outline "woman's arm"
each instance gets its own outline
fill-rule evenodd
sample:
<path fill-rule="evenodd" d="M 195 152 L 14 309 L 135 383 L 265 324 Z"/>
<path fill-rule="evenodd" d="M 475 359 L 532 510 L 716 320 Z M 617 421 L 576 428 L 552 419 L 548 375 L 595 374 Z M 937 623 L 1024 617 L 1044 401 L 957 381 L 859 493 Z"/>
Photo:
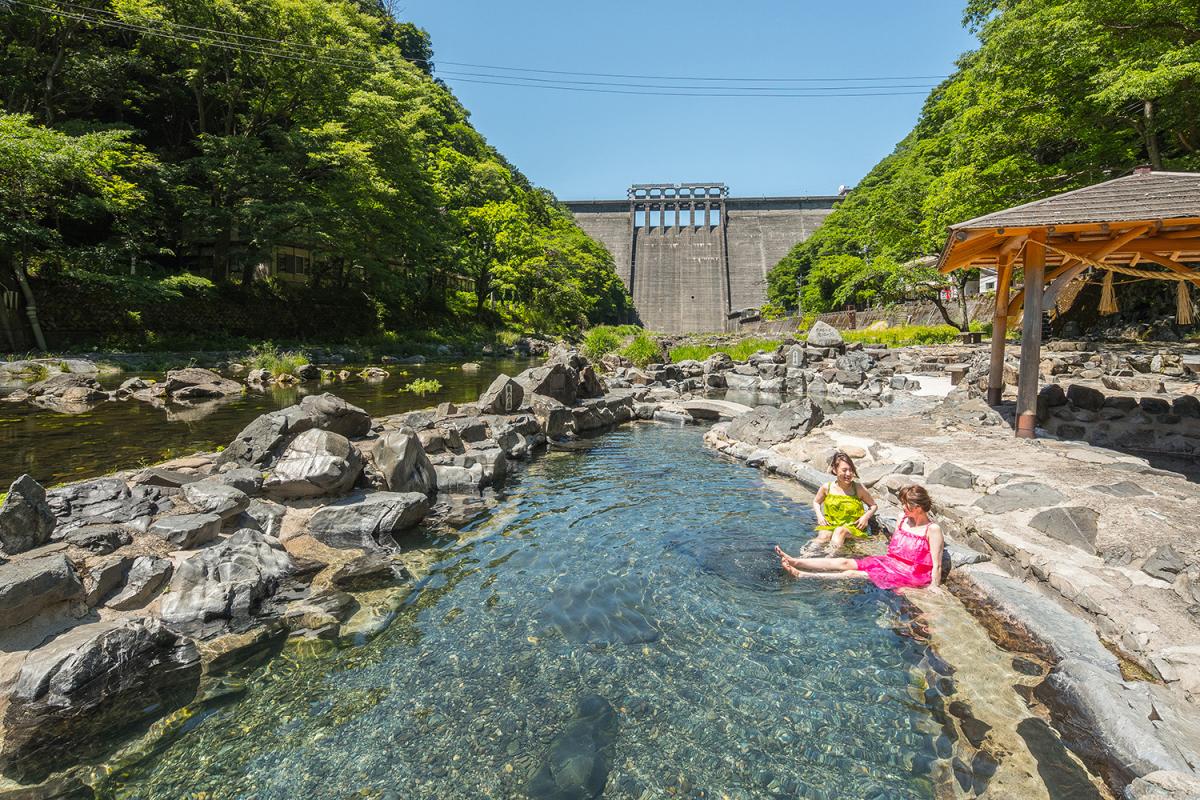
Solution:
<path fill-rule="evenodd" d="M 928 526 L 927 535 L 929 542 L 932 565 L 931 576 L 931 589 L 941 585 L 942 558 L 944 546 L 944 539 L 940 527 L 935 523 Z"/>
<path fill-rule="evenodd" d="M 876 513 L 878 506 L 876 502 L 871 494 L 864 485 L 858 483 L 857 497 L 864 503 L 865 510 L 862 516 L 856 521 L 855 525 L 861 530 L 867 530 L 872 516 Z"/>
<path fill-rule="evenodd" d="M 823 502 L 827 493 L 827 485 L 822 485 L 817 492 L 814 498 L 813 506 L 818 526 L 822 526 L 827 524 L 823 514 Z"/>

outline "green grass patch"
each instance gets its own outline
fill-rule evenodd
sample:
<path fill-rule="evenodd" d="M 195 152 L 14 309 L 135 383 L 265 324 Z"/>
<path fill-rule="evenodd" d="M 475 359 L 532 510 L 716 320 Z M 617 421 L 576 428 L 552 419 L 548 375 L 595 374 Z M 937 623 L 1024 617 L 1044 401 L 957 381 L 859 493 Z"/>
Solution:
<path fill-rule="evenodd" d="M 309 363 L 309 359 L 304 353 L 297 351 L 282 351 L 270 342 L 264 342 L 252 346 L 247 366 L 252 369 L 265 369 L 274 377 L 286 374 L 294 374 L 300 367 Z"/>
<path fill-rule="evenodd" d="M 417 378 L 399 390 L 403 392 L 410 392 L 422 396 L 440 391 L 443 387 L 440 381 L 436 379 Z"/>
<path fill-rule="evenodd" d="M 662 352 L 657 342 L 646 331 L 640 331 L 620 350 L 620 354 L 640 368 L 660 360 Z"/>
<path fill-rule="evenodd" d="M 588 330 L 585 335 L 581 347 L 583 354 L 592 361 L 598 361 L 601 357 L 617 350 L 622 346 L 623 338 L 612 326 L 598 326 Z"/>
<path fill-rule="evenodd" d="M 758 350 L 771 351 L 775 349 L 781 344 L 781 340 L 765 339 L 747 339 L 735 343 L 711 345 L 682 345 L 672 349 L 670 353 L 671 361 L 676 362 L 687 360 L 703 361 L 716 352 L 723 352 L 729 355 L 734 361 L 743 361 Z"/>
<path fill-rule="evenodd" d="M 9 492 L 0 492 L 0 505 L 3 505 L 4 502 L 7 497 L 8 493 Z"/>
<path fill-rule="evenodd" d="M 845 341 L 850 343 L 859 342 L 866 344 L 884 344 L 890 347 L 898 347 L 916 345 L 946 344 L 955 342 L 960 331 L 951 325 L 903 325 L 880 330 L 858 330 L 840 331 Z M 983 332 L 983 326 L 972 322 L 971 331 Z"/>

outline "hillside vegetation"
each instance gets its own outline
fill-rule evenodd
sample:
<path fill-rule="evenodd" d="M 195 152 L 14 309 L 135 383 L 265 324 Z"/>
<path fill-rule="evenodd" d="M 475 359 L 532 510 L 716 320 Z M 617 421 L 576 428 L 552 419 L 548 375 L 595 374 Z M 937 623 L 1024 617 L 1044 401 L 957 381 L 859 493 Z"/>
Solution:
<path fill-rule="evenodd" d="M 933 295 L 944 283 L 931 266 L 907 263 L 942 250 L 948 225 L 1018 204 L 1123 175 L 1144 162 L 1157 169 L 1194 170 L 1200 168 L 1200 17 L 1195 0 L 969 0 L 963 22 L 979 34 L 980 48 L 961 57 L 953 74 L 929 95 L 915 128 L 860 183 L 807 241 L 798 245 L 770 272 L 768 293 L 772 303 L 793 310 L 797 305 L 797 276 L 802 277 L 804 310 L 827 311 L 849 303 L 888 302 Z M 1171 303 L 1174 286 L 1153 285 Z"/>
<path fill-rule="evenodd" d="M 180 292 L 155 283 L 189 271 L 198 277 L 184 288 L 212 304 L 225 300 L 247 313 L 264 291 L 277 306 L 323 301 L 340 334 L 433 325 L 460 318 L 554 332 L 617 319 L 629 301 L 604 248 L 584 234 L 550 194 L 533 186 L 471 127 L 466 110 L 431 74 L 433 53 L 426 33 L 395 18 L 376 0 L 103 0 L 89 5 L 13 3 L 0 7 L 0 217 L 0 273 L 10 285 L 14 265 L 33 276 L 48 327 L 55 329 L 55 314 L 79 315 L 55 300 L 104 286 L 105 319 L 126 311 L 124 339 L 166 331 L 179 310 L 149 329 L 155 293 L 171 298 Z M 258 289 L 248 289 L 278 257 L 285 245 L 285 270 Z M 283 280 L 298 270 L 308 274 L 309 289 L 292 291 L 303 281 Z M 86 319 L 62 322 L 65 337 Z M 496 308 L 485 302 L 493 294 L 504 301 Z M 213 316 L 208 325 L 237 325 Z M 125 296 L 127 309 L 107 309 Z M 307 251 L 307 263 L 286 256 Z"/>

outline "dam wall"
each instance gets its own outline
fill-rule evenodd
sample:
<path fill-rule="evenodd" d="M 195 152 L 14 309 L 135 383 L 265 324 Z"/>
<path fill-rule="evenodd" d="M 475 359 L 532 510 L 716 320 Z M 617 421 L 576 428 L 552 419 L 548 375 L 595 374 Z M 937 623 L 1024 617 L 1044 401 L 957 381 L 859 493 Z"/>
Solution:
<path fill-rule="evenodd" d="M 736 327 L 739 312 L 760 307 L 766 300 L 766 276 L 770 269 L 797 243 L 807 239 L 831 211 L 840 196 L 729 198 L 725 185 L 717 183 L 643 184 L 632 186 L 625 200 L 574 201 L 565 203 L 582 229 L 610 250 L 619 275 L 632 295 L 637 321 L 652 330 L 668 333 L 720 331 Z"/>

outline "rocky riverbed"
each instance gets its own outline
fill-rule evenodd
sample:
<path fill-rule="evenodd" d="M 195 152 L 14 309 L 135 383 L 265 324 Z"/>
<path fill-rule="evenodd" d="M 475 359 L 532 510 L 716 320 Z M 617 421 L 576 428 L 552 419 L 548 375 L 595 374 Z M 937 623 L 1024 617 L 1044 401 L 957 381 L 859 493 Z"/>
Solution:
<path fill-rule="evenodd" d="M 634 419 L 678 423 L 725 420 L 708 434 L 718 449 L 780 474 L 809 480 L 833 444 L 856 451 L 873 486 L 894 489 L 905 481 L 943 479 L 971 502 L 935 485 L 942 515 L 952 521 L 959 506 L 984 509 L 950 532 L 977 549 L 957 548 L 956 580 L 978 572 L 970 587 L 1002 586 L 986 595 L 993 609 L 1025 589 L 990 565 L 966 567 L 989 556 L 1058 591 L 1056 599 L 1099 628 L 1107 640 L 1165 684 L 1160 687 L 1125 682 L 1115 659 L 1062 617 L 1059 640 L 1084 640 L 1083 650 L 1057 651 L 1031 621 L 1026 638 L 1044 648 L 1055 667 L 1047 682 L 1053 699 L 1066 698 L 1062 719 L 1096 733 L 1076 746 L 1112 767 L 1113 781 L 1187 781 L 1195 750 L 1190 699 L 1195 697 L 1195 616 L 1161 591 L 1182 599 L 1196 587 L 1194 543 L 1170 534 L 1157 551 L 1109 557 L 1108 521 L 1088 528 L 1089 514 L 1064 504 L 1064 492 L 1026 479 L 1030 454 L 1005 452 L 991 472 L 962 461 L 962 435 L 999 439 L 1003 422 L 978 404 L 942 405 L 936 413 L 914 396 L 920 381 L 900 371 L 918 362 L 896 354 L 875 355 L 831 341 L 787 344 L 739 365 L 719 356 L 699 364 L 653 365 L 641 371 L 610 359 L 603 376 L 575 351 L 556 349 L 544 365 L 497 378 L 476 402 L 377 418 L 330 394 L 305 396 L 297 405 L 259 416 L 217 453 L 203 454 L 47 491 L 26 475 L 13 484 L 0 510 L 0 683 L 5 695 L 0 707 L 0 797 L 54 796 L 121 740 L 150 725 L 172 727 L 173 712 L 202 697 L 219 696 L 228 671 L 257 661 L 282 646 L 321 648 L 370 639 L 388 624 L 422 566 L 398 544 L 416 527 L 448 531 L 486 513 L 508 471 L 546 446 L 568 447 L 579 438 Z M 839 393 L 859 395 L 876 408 L 840 415 L 833 426 L 807 397 L 761 410 L 703 395 L 736 375 L 798 389 L 822 385 L 830 368 Z M 1111 456 L 1112 462 L 1083 459 L 1078 464 L 1161 477 L 1136 460 Z M 1013 619 L 1049 619 L 1047 608 L 1030 602 L 1003 607 Z M 865 354 L 860 377 L 836 380 L 847 356 Z M 988 514 L 1025 526 L 1014 531 L 987 525 Z M 1038 527 L 1024 517 L 1034 510 L 1059 514 Z M 1136 719 L 1148 707 L 1159 719 Z M 1050 482 L 1072 474 L 1060 467 Z"/>

